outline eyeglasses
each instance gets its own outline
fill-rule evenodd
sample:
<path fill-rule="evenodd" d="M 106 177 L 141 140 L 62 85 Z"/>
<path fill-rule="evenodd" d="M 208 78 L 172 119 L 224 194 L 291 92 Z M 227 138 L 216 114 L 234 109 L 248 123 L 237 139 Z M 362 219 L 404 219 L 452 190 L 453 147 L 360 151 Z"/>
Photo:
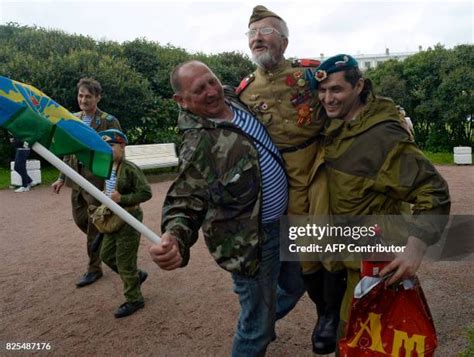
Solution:
<path fill-rule="evenodd" d="M 256 29 L 252 29 L 245 33 L 249 38 L 251 38 L 255 37 L 259 33 L 262 35 L 269 35 L 275 32 L 281 36 L 282 34 L 277 29 L 270 27 L 262 27 L 264 28 Z"/>

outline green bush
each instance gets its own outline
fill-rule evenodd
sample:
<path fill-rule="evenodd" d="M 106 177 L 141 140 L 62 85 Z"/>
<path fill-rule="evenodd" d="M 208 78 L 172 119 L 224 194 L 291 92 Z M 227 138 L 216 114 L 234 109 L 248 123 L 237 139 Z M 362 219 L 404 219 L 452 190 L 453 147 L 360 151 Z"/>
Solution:
<path fill-rule="evenodd" d="M 109 41 L 96 41 L 89 37 L 67 34 L 61 31 L 19 25 L 15 23 L 0 25 L 0 74 L 15 80 L 33 85 L 72 112 L 78 111 L 76 85 L 79 79 L 86 76 L 98 79 L 103 87 L 103 95 L 98 107 L 118 118 L 124 130 L 133 144 L 172 142 L 179 144 L 180 136 L 176 129 L 176 125 L 179 109 L 172 99 L 172 92 L 169 82 L 170 71 L 178 64 L 189 59 L 200 59 L 212 68 L 225 84 L 238 85 L 241 79 L 255 68 L 247 56 L 236 52 L 208 55 L 200 53 L 192 54 L 181 48 L 168 44 L 164 46 L 154 42 L 142 39 L 121 43 Z M 0 132 L 0 166 L 7 167 L 9 160 L 9 144 L 6 133 Z"/>
<path fill-rule="evenodd" d="M 236 52 L 226 52 L 218 54 L 189 53 L 184 49 L 168 44 L 164 46 L 158 43 L 142 39 L 121 43 L 110 41 L 97 41 L 89 37 L 68 34 L 58 31 L 9 23 L 0 27 L 0 74 L 13 79 L 31 84 L 44 92 L 66 108 L 73 112 L 78 110 L 76 98 L 76 84 L 81 77 L 92 76 L 100 81 L 104 90 L 103 97 L 99 105 L 101 109 L 116 116 L 133 144 L 172 142 L 179 144 L 180 136 L 175 127 L 179 109 L 172 100 L 172 92 L 169 82 L 169 73 L 178 63 L 191 59 L 198 59 L 208 64 L 225 84 L 235 86 L 255 68 L 247 55 Z M 448 50 L 440 44 L 411 56 L 402 62 L 392 60 L 366 72 L 366 76 L 372 79 L 379 94 L 392 97 L 396 103 L 404 107 L 414 123 L 416 141 L 422 149 L 433 152 L 451 151 L 453 147 L 461 145 L 474 146 L 474 133 L 472 123 L 474 108 L 474 45 L 460 45 Z M 9 143 L 5 133 L 0 133 L 0 166 L 7 167 L 9 159 Z"/>

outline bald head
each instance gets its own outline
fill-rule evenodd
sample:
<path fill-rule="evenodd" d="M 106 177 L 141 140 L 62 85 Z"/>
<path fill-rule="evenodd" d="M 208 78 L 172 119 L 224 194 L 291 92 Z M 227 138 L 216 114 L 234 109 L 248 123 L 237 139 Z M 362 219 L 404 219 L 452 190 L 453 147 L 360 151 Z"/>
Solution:
<path fill-rule="evenodd" d="M 171 85 L 175 93 L 173 99 L 184 109 L 198 116 L 209 118 L 217 118 L 228 119 L 231 112 L 229 107 L 225 102 L 222 84 L 216 76 L 207 65 L 199 61 L 194 60 L 183 63 L 174 68 L 170 76 Z"/>
<path fill-rule="evenodd" d="M 189 60 L 178 65 L 173 69 L 170 75 L 170 83 L 174 93 L 178 93 L 182 90 L 181 77 L 184 76 L 189 75 L 190 72 L 193 72 L 193 69 L 199 67 L 204 67 L 210 72 L 212 72 L 207 65 L 200 61 L 196 60 Z"/>

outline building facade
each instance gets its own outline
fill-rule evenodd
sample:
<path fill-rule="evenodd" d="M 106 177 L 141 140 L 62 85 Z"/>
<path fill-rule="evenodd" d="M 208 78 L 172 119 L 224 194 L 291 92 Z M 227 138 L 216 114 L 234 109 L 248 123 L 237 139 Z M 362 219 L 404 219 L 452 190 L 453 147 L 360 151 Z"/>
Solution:
<path fill-rule="evenodd" d="M 394 59 L 400 61 L 404 60 L 410 56 L 415 54 L 418 52 L 401 52 L 391 53 L 387 47 L 385 53 L 379 54 L 362 54 L 352 55 L 357 60 L 359 64 L 359 68 L 364 71 L 370 68 L 375 68 L 379 65 L 386 61 Z M 323 61 L 328 58 L 321 53 L 319 58 L 316 59 Z M 419 46 L 419 52 L 423 49 Z"/>

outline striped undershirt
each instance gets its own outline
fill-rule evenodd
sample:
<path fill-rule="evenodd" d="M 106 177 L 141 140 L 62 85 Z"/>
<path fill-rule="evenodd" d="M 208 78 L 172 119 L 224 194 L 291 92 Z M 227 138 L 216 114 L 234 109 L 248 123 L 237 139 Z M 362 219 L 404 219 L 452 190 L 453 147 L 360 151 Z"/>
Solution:
<path fill-rule="evenodd" d="M 271 140 L 264 126 L 249 113 L 233 106 L 234 116 L 231 122 L 252 138 L 259 154 L 259 159 L 262 181 L 262 210 L 261 215 L 263 224 L 280 218 L 286 212 L 288 201 L 288 185 L 285 171 L 281 165 L 274 156 L 281 157 L 278 150 Z"/>
<path fill-rule="evenodd" d="M 94 116 L 84 115 L 82 118 L 83 123 L 90 127 L 93 117 Z"/>
<path fill-rule="evenodd" d="M 110 197 L 112 192 L 115 190 L 116 182 L 116 169 L 112 169 L 111 173 L 110 178 L 105 181 L 105 194 L 109 197 Z"/>

